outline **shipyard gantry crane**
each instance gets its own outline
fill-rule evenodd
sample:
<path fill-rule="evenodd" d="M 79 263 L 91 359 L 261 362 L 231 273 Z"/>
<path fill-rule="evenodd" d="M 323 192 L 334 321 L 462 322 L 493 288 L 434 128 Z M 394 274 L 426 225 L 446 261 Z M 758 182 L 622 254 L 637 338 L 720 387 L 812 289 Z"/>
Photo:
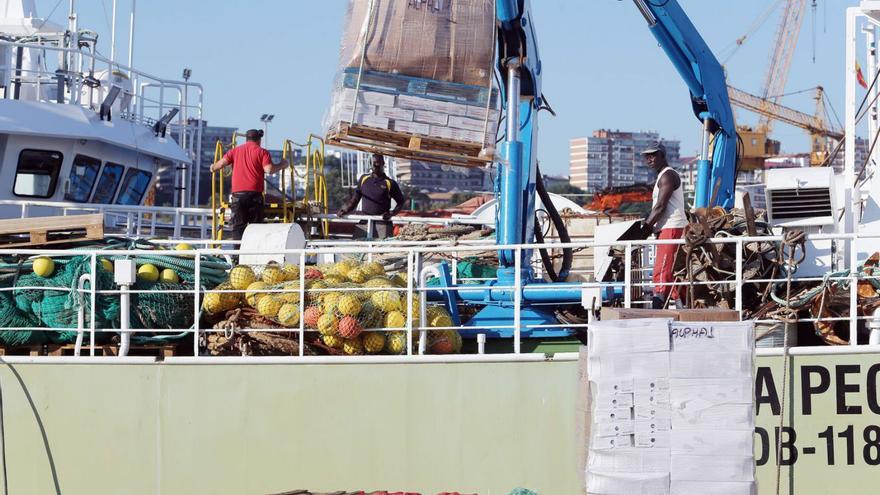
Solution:
<path fill-rule="evenodd" d="M 818 166 L 824 163 L 830 150 L 829 139 L 838 142 L 843 139 L 843 133 L 830 128 L 824 117 L 824 90 L 820 85 L 816 90 L 815 98 L 816 102 L 816 115 L 807 114 L 732 87 L 728 87 L 731 104 L 756 113 L 763 119 L 782 122 L 805 130 L 811 135 L 811 165 Z M 761 134 L 760 130 L 756 132 L 755 142 L 749 142 L 749 137 L 753 132 L 741 128 L 740 133 L 743 137 L 745 146 L 745 160 L 749 160 L 754 156 L 760 155 L 760 151 L 753 149 L 758 147 Z M 757 168 L 750 165 L 746 168 Z"/>
<path fill-rule="evenodd" d="M 795 49 L 797 44 L 807 7 L 807 0 L 786 0 L 785 8 L 781 17 L 775 40 L 774 50 L 764 79 L 762 99 L 766 108 L 778 103 L 785 90 Z M 772 133 L 774 119 L 768 113 L 763 111 L 757 127 L 768 135 Z"/>
<path fill-rule="evenodd" d="M 741 125 L 738 130 L 743 142 L 742 168 L 746 170 L 763 168 L 764 159 L 768 156 L 779 153 L 779 142 L 769 139 L 775 121 L 780 121 L 808 131 L 811 136 L 811 164 L 818 165 L 823 163 L 829 147 L 828 139 L 839 140 L 843 135 L 829 128 L 824 118 L 824 92 L 820 86 L 816 90 L 817 110 L 814 116 L 781 105 L 780 101 L 785 89 L 794 53 L 803 23 L 807 7 L 807 0 L 781 0 L 785 4 L 776 35 L 774 48 L 765 78 L 761 95 L 755 95 L 730 86 L 729 95 L 733 105 L 757 113 L 759 117 L 759 122 L 756 128 Z M 814 8 L 817 0 L 812 0 L 811 4 Z M 741 44 L 743 37 L 736 44 Z"/>

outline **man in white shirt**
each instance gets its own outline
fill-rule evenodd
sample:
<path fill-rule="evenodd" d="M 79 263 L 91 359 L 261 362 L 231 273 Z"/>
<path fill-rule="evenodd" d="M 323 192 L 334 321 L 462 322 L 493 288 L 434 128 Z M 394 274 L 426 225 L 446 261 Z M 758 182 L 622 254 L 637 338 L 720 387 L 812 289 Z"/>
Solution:
<path fill-rule="evenodd" d="M 652 210 L 643 222 L 644 229 L 651 228 L 658 240 L 680 239 L 688 222 L 685 209 L 682 181 L 678 173 L 668 164 L 665 146 L 660 142 L 656 142 L 643 151 L 647 164 L 657 172 L 657 180 L 654 187 Z M 673 282 L 673 270 L 675 255 L 679 246 L 674 244 L 657 245 L 652 280 L 654 285 L 652 305 L 653 309 L 662 309 L 671 295 L 677 298 L 678 291 L 674 289 Z"/>

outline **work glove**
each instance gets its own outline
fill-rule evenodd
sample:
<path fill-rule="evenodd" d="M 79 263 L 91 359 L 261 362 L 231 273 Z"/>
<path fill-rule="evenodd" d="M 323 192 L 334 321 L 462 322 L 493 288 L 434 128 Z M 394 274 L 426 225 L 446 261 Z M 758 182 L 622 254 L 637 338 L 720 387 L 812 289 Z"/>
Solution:
<path fill-rule="evenodd" d="M 337 217 L 343 217 L 348 213 L 343 209 L 341 209 L 336 212 Z"/>
<path fill-rule="evenodd" d="M 393 216 L 391 212 L 386 212 L 382 215 L 382 219 L 385 221 L 389 221 L 392 217 Z"/>

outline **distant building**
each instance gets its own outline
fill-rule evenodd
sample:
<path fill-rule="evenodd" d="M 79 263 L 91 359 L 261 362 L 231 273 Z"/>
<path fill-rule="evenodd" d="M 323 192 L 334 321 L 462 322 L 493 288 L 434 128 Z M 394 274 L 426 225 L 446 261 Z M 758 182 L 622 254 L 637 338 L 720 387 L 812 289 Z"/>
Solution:
<path fill-rule="evenodd" d="M 209 168 L 214 162 L 216 146 L 218 140 L 228 146 L 232 139 L 233 133 L 237 132 L 238 127 L 209 126 L 207 121 L 202 120 L 200 123 L 202 130 L 201 146 L 198 152 L 201 159 L 201 169 L 198 173 L 199 181 L 199 190 L 198 205 L 193 206 L 202 206 L 209 205 L 211 200 L 211 174 Z M 194 125 L 198 122 L 192 119 L 189 125 Z"/>
<path fill-rule="evenodd" d="M 565 176 L 551 176 L 546 174 L 542 176 L 544 186 L 549 190 L 555 187 L 561 186 L 570 185 L 570 178 Z"/>
<path fill-rule="evenodd" d="M 676 168 L 681 178 L 685 193 L 691 193 L 695 190 L 696 174 L 696 165 L 699 157 L 696 156 L 680 157 L 679 166 Z"/>
<path fill-rule="evenodd" d="M 869 143 L 867 139 L 859 137 L 856 137 L 855 156 L 855 171 L 857 175 L 867 160 Z M 836 173 L 842 173 L 845 168 L 845 154 L 842 146 L 837 155 L 834 159 L 832 165 Z"/>
<path fill-rule="evenodd" d="M 653 183 L 656 178 L 655 172 L 647 166 L 640 153 L 653 142 L 660 140 L 666 147 L 668 160 L 671 166 L 678 168 L 680 164 L 679 149 L 681 144 L 676 140 L 663 140 L 656 132 L 628 132 L 605 130 L 593 131 L 592 137 L 575 138 L 570 141 L 570 181 L 572 185 L 592 193 L 611 187 L 618 187 Z"/>
<path fill-rule="evenodd" d="M 491 178 L 489 172 L 484 168 L 466 168 L 434 164 L 412 160 L 396 159 L 396 179 L 403 184 L 407 184 L 417 190 L 426 190 L 430 192 L 451 192 L 456 191 L 481 192 L 491 190 Z"/>

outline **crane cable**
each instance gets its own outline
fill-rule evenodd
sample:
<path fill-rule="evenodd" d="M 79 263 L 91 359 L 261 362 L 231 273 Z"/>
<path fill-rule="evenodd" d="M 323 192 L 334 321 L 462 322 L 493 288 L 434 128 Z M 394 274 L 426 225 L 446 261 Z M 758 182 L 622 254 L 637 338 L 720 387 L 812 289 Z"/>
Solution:
<path fill-rule="evenodd" d="M 769 17 L 779 6 L 784 0 L 777 0 L 757 17 L 749 27 L 745 34 L 737 39 L 722 50 L 724 52 L 732 50 L 728 56 L 722 61 L 725 66 L 744 44 L 746 40 L 761 28 L 765 23 Z"/>

